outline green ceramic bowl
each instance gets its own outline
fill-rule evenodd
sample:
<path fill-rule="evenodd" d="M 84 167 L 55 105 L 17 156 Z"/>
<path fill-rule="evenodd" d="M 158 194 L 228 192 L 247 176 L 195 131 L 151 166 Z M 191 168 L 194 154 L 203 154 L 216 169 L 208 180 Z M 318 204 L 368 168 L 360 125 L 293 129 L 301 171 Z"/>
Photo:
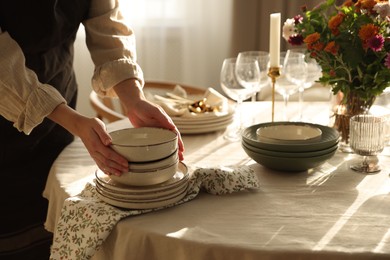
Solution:
<path fill-rule="evenodd" d="M 285 152 L 275 151 L 264 149 L 259 148 L 251 145 L 243 140 L 242 141 L 242 146 L 254 152 L 266 155 L 280 157 L 303 158 L 319 156 L 330 153 L 338 148 L 338 142 L 337 142 L 329 147 L 321 150 L 316 151 L 302 152 Z"/>
<path fill-rule="evenodd" d="M 326 154 L 318 156 L 310 157 L 301 157 L 299 158 L 283 157 L 266 155 L 259 153 L 253 151 L 243 146 L 244 151 L 248 154 L 248 156 L 258 163 L 268 168 L 275 170 L 291 172 L 296 172 L 305 171 L 309 169 L 317 167 L 321 165 L 329 159 L 336 153 L 337 149 L 334 150 Z"/>
<path fill-rule="evenodd" d="M 281 152 L 308 152 L 317 151 L 329 148 L 337 143 L 340 137 L 338 131 L 332 128 L 323 125 L 300 122 L 271 122 L 269 123 L 265 123 L 253 125 L 244 129 L 242 134 L 242 138 L 245 143 L 258 148 L 266 150 Z M 313 126 L 319 128 L 322 132 L 321 138 L 320 138 L 314 142 L 313 141 L 293 143 L 282 142 L 284 141 L 273 143 L 268 143 L 258 140 L 256 131 L 260 127 L 269 126 L 278 124 L 300 124 Z"/>

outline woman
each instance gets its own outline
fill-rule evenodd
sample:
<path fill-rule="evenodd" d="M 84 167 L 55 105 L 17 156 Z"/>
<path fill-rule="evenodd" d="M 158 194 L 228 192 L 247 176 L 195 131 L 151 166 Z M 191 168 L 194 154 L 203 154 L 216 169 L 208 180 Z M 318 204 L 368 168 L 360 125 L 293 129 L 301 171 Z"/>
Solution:
<path fill-rule="evenodd" d="M 118 5 L 118 0 L 14 0 L 0 2 L 0 170 L 3 185 L 0 189 L 0 202 L 2 206 L 0 237 L 0 259 L 48 259 L 51 234 L 45 231 L 43 227 L 48 203 L 41 196 L 50 167 L 61 150 L 73 140 L 73 136 L 79 136 L 100 169 L 106 173 L 119 175 L 128 169 L 128 162 L 109 147 L 111 139 L 105 129 L 104 123 L 96 118 L 85 117 L 74 110 L 77 96 L 77 86 L 73 68 L 73 45 L 80 22 L 84 24 L 87 37 L 87 44 L 96 67 L 92 82 L 93 88 L 101 95 L 118 96 L 127 108 L 129 121 L 136 127 L 145 126 L 164 127 L 177 132 L 175 125 L 161 108 L 147 101 L 142 93 L 143 79 L 142 72 L 135 59 L 135 47 L 133 31 L 124 23 Z M 183 145 L 179 137 L 180 156 L 182 160 Z"/>

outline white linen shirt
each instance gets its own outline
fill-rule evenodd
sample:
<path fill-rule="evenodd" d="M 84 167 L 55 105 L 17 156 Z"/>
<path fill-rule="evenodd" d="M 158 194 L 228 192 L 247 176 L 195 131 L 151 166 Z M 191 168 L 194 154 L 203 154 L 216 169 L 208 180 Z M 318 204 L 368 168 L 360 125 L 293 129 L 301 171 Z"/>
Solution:
<path fill-rule="evenodd" d="M 143 85 L 143 72 L 136 62 L 135 43 L 134 33 L 126 23 L 119 9 L 118 0 L 92 0 L 88 19 L 83 22 L 86 33 L 86 42 L 96 69 L 92 78 L 92 87 L 99 95 L 108 96 L 116 96 L 112 87 L 124 80 L 131 78 L 138 79 Z M 67 102 L 53 86 L 39 82 L 36 74 L 25 66 L 25 57 L 17 42 L 13 40 L 7 32 L 1 32 L 0 28 L 0 115 L 12 122 L 19 131 L 29 134 L 48 115 L 60 104 Z"/>

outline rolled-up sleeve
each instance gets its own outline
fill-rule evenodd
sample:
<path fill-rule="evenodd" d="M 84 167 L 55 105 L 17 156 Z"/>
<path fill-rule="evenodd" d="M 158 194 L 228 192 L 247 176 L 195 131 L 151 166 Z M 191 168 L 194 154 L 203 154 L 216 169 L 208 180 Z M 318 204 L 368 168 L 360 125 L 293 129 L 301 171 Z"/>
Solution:
<path fill-rule="evenodd" d="M 124 80 L 134 78 L 138 80 L 143 84 L 143 73 L 136 61 L 136 50 L 135 37 L 133 31 L 126 23 L 119 8 L 118 0 L 103 1 L 99 0 L 92 0 L 90 14 L 90 18 L 83 22 L 86 32 L 86 42 L 95 66 L 94 74 L 92 80 L 93 89 L 99 94 L 105 96 L 117 96 L 113 90 L 112 87 Z"/>
<path fill-rule="evenodd" d="M 35 126 L 39 125 L 47 115 L 49 115 L 60 103 L 67 103 L 61 95 L 55 88 L 49 85 L 40 83 L 35 73 L 25 66 L 25 59 L 22 51 L 19 46 L 10 36 L 7 32 L 0 33 L 0 114 L 9 121 L 13 122 L 15 127 L 20 131 L 29 134 Z"/>

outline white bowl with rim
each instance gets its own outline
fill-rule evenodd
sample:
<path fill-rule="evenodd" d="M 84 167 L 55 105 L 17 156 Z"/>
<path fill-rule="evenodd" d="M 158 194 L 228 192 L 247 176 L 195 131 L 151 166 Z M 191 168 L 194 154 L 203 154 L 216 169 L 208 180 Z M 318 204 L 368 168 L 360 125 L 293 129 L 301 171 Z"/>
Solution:
<path fill-rule="evenodd" d="M 129 162 L 129 171 L 134 172 L 141 172 L 159 170 L 157 169 L 168 167 L 168 166 L 178 162 L 179 160 L 178 151 L 177 149 L 174 153 L 165 158 L 159 160 L 147 162 Z"/>
<path fill-rule="evenodd" d="M 112 140 L 111 148 L 126 158 L 130 162 L 147 162 L 160 160 L 169 156 L 175 152 L 178 148 L 178 137 L 177 133 L 167 129 L 151 127 L 142 127 L 138 128 L 127 128 L 110 132 Z"/>
<path fill-rule="evenodd" d="M 175 175 L 178 169 L 179 162 L 177 161 L 171 165 L 161 168 L 155 169 L 151 171 L 135 172 L 130 171 L 122 174 L 121 176 L 111 175 L 109 177 L 116 182 L 126 185 L 135 186 L 142 186 L 159 184 L 169 180 Z"/>

